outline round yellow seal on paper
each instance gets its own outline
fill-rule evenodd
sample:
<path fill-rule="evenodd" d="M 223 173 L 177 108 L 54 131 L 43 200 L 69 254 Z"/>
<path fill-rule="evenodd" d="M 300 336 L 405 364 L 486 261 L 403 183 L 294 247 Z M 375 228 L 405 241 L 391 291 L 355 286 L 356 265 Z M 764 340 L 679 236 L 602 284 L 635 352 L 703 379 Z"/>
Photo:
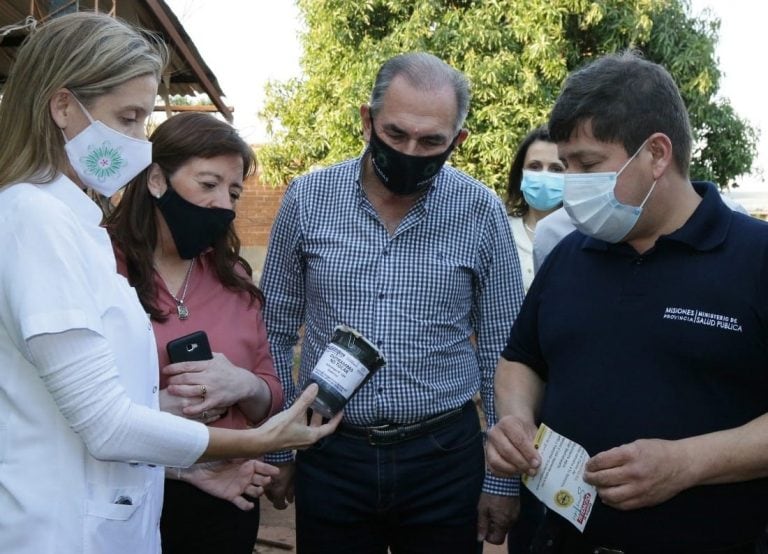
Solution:
<path fill-rule="evenodd" d="M 573 497 L 567 490 L 561 489 L 555 494 L 554 499 L 555 503 L 562 508 L 566 508 L 572 505 L 574 501 Z"/>

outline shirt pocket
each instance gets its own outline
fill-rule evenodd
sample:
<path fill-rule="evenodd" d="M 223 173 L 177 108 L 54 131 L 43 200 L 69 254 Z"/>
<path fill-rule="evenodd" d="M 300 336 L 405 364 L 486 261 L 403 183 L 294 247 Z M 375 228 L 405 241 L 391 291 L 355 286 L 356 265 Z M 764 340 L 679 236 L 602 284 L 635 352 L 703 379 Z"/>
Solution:
<path fill-rule="evenodd" d="M 409 304 L 416 304 L 416 313 L 422 318 L 433 323 L 453 323 L 467 315 L 471 309 L 473 290 L 474 272 L 471 262 L 460 255 L 443 250 L 438 250 L 431 253 L 421 264 L 421 269 L 414 274 L 415 278 L 411 285 Z"/>
<path fill-rule="evenodd" d="M 151 522 L 146 521 L 146 506 L 149 488 L 149 484 L 141 486 L 107 488 L 101 487 L 99 496 L 113 500 L 106 501 L 89 498 L 85 500 L 84 534 L 84 554 L 90 554 L 139 552 L 148 547 L 148 537 L 152 537 L 156 529 L 149 529 Z"/>

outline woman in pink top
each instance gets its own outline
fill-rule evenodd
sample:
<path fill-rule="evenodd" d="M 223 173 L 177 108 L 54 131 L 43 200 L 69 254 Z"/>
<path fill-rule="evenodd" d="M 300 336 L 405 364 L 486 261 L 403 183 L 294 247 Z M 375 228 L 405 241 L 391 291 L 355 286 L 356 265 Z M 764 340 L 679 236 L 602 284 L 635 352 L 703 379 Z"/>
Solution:
<path fill-rule="evenodd" d="M 238 429 L 257 425 L 280 409 L 283 401 L 282 390 L 271 359 L 262 314 L 263 295 L 253 283 L 249 264 L 239 254 L 240 243 L 234 228 L 235 206 L 243 190 L 244 179 L 255 171 L 256 162 L 252 151 L 231 126 L 207 114 L 188 113 L 175 116 L 160 125 L 150 137 L 153 147 L 153 164 L 127 185 L 120 203 L 105 221 L 116 249 L 119 271 L 134 286 L 154 328 L 160 365 L 161 409 L 215 426 Z M 260 462 L 238 461 L 220 475 L 217 495 L 222 497 L 221 481 L 252 471 L 251 486 L 232 502 L 214 496 L 189 483 L 206 488 L 199 483 L 200 468 L 184 473 L 169 470 L 166 477 L 165 498 L 161 522 L 163 553 L 217 552 L 251 554 L 258 530 L 259 510 L 253 508 L 273 468 Z M 171 340 L 201 330 L 207 334 L 214 355 L 212 360 L 171 364 L 165 346 Z"/>

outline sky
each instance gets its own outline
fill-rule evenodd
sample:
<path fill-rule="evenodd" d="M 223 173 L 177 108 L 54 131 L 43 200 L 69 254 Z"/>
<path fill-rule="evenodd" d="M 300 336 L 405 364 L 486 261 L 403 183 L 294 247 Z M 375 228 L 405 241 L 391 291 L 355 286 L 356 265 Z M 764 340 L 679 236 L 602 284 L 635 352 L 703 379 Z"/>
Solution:
<path fill-rule="evenodd" d="M 265 123 L 258 118 L 264 99 L 264 84 L 269 81 L 283 81 L 301 74 L 299 62 L 302 51 L 298 36 L 301 24 L 294 0 L 166 0 L 194 42 L 202 57 L 217 77 L 228 104 L 235 107 L 234 123 L 244 138 L 253 144 L 267 140 Z M 763 0 L 691 0 L 692 13 L 698 14 L 707 9 L 721 19 L 720 37 L 716 51 L 723 76 L 719 95 L 730 100 L 735 112 L 761 131 L 755 173 L 740 180 L 741 187 L 768 190 L 768 103 L 764 99 L 764 88 L 756 84 L 765 80 L 760 76 L 768 48 L 764 21 L 768 21 L 768 3 Z"/>

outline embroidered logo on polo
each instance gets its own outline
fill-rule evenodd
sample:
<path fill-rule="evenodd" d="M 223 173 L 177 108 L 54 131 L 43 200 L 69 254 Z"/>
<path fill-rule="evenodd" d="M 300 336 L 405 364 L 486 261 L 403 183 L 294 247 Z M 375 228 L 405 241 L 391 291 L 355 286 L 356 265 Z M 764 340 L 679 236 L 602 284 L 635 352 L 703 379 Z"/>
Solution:
<path fill-rule="evenodd" d="M 742 325 L 739 323 L 738 318 L 729 316 L 690 308 L 676 307 L 667 307 L 664 312 L 663 319 L 679 321 L 740 333 L 742 332 Z"/>

